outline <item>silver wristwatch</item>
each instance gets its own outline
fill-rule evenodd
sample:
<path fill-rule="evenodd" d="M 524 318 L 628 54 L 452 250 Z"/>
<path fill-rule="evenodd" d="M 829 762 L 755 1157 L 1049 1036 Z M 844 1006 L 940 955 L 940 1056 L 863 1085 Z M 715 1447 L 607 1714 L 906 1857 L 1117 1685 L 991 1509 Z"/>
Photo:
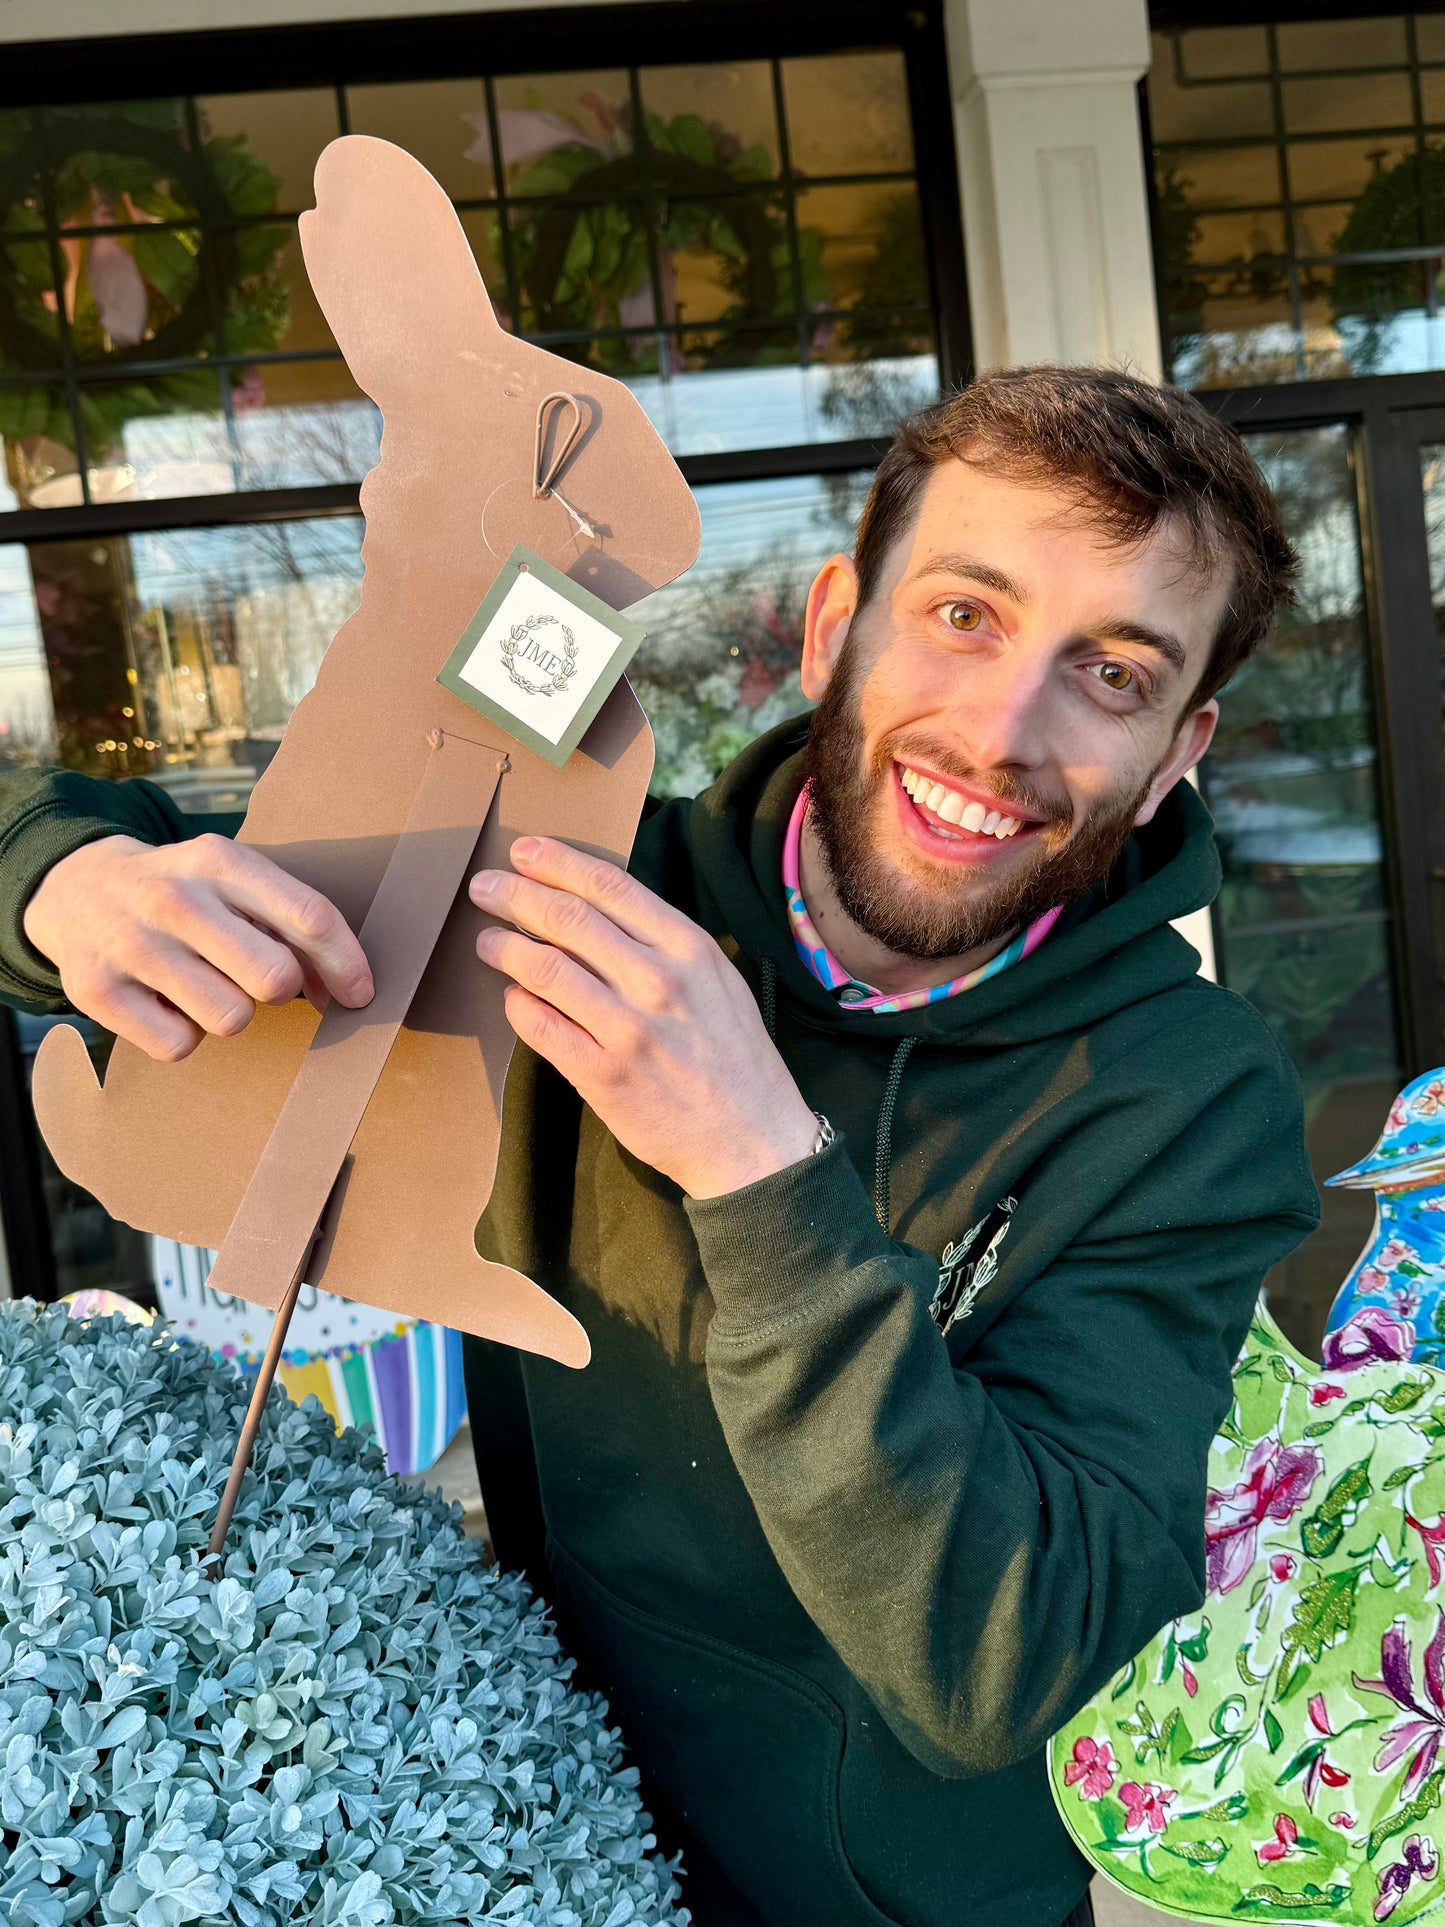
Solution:
<path fill-rule="evenodd" d="M 834 1143 L 838 1134 L 825 1115 L 815 1110 L 813 1114 L 818 1124 L 818 1132 L 811 1149 L 811 1155 L 817 1155 Z"/>

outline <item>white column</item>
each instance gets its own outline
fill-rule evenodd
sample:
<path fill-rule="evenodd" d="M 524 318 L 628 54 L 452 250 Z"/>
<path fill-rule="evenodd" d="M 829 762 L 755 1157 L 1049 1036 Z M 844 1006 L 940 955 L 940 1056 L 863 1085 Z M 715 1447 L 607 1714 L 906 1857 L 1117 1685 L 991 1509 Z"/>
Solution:
<path fill-rule="evenodd" d="M 1143 374 L 1158 377 L 1160 362 L 1142 142 L 1135 87 L 1150 62 L 1146 0 L 947 0 L 947 26 L 976 364 L 983 367 L 1038 361 L 1126 363 Z"/>
<path fill-rule="evenodd" d="M 1120 364 L 1155 380 L 1162 372 L 1142 135 L 1136 88 L 1150 60 L 1147 0 L 947 0 L 946 20 L 975 361 L 979 368 L 1040 361 Z M 1217 975 L 1209 914 L 1199 910 L 1175 926 L 1200 951 L 1204 975 Z"/>

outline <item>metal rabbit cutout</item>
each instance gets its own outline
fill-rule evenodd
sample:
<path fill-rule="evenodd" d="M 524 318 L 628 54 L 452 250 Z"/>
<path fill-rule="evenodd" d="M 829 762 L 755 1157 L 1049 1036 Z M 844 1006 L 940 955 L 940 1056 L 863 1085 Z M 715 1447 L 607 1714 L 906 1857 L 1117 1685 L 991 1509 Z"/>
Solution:
<path fill-rule="evenodd" d="M 1234 1404 L 1210 1451 L 1205 1600 L 1199 1611 L 1165 1628 L 1051 1743 L 1051 1779 L 1057 1805 L 1080 1850 L 1117 1885 L 1174 1916 L 1221 1921 L 1408 1923 L 1445 1911 L 1445 1370 L 1445 1072 L 1430 1071 L 1399 1094 L 1376 1148 L 1332 1183 L 1377 1191 L 1376 1229 L 1333 1306 L 1319 1364 L 1289 1345 L 1261 1306 L 1234 1373 Z"/>
<path fill-rule="evenodd" d="M 405 152 L 370 137 L 333 142 L 316 166 L 317 208 L 301 217 L 301 239 L 310 280 L 354 377 L 383 413 L 382 458 L 362 486 L 365 573 L 359 609 L 339 631 L 252 799 L 241 837 L 330 898 L 362 937 L 378 990 L 365 1011 L 264 1006 L 238 1038 L 209 1038 L 183 1063 L 162 1065 L 120 1042 L 100 1089 L 77 1031 L 57 1026 L 36 1059 L 33 1096 L 41 1128 L 61 1168 L 125 1222 L 194 1245 L 219 1247 L 213 1287 L 279 1309 L 299 1278 L 351 1298 L 580 1364 L 589 1356 L 583 1329 L 532 1281 L 476 1256 L 472 1233 L 491 1190 L 512 1035 L 502 1012 L 502 980 L 474 955 L 482 915 L 467 902 L 466 880 L 479 865 L 504 866 L 512 839 L 524 831 L 557 836 L 625 862 L 652 770 L 652 734 L 625 681 L 618 680 L 560 767 L 437 679 L 519 543 L 549 577 L 619 610 L 682 573 L 696 557 L 698 511 L 672 459 L 627 388 L 509 336 L 497 323 L 460 223 L 439 185 Z"/>

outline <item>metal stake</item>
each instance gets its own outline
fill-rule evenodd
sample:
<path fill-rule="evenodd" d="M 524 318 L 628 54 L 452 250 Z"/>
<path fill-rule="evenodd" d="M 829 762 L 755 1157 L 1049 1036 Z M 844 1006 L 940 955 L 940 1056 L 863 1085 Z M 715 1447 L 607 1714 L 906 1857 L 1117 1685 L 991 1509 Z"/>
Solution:
<path fill-rule="evenodd" d="M 307 1270 L 320 1239 L 327 1214 L 326 1208 L 282 1301 L 276 1312 L 265 1352 L 255 1382 L 211 1534 L 203 1564 L 219 1558 L 229 1530 L 244 1474 L 249 1464 L 265 1406 Z M 336 1192 L 335 1186 L 327 1201 L 328 1208 Z"/>

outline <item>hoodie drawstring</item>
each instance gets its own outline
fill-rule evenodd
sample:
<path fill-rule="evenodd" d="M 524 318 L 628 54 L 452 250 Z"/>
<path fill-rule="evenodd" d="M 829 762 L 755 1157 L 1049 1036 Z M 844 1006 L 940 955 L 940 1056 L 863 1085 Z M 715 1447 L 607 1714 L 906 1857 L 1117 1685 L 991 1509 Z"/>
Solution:
<path fill-rule="evenodd" d="M 890 1065 L 877 1125 L 873 1203 L 876 1217 L 885 1236 L 890 1235 L 891 1195 L 892 1121 L 906 1064 L 918 1041 L 918 1037 L 905 1037 L 899 1041 Z M 777 1013 L 776 962 L 765 955 L 759 959 L 759 1006 L 768 1037 L 775 1042 Z"/>
<path fill-rule="evenodd" d="M 891 1195 L 892 1122 L 904 1070 L 918 1038 L 911 1036 L 900 1040 L 892 1058 L 878 1119 L 876 1138 L 875 1173 L 873 1204 L 878 1222 L 885 1236 L 890 1236 Z"/>

